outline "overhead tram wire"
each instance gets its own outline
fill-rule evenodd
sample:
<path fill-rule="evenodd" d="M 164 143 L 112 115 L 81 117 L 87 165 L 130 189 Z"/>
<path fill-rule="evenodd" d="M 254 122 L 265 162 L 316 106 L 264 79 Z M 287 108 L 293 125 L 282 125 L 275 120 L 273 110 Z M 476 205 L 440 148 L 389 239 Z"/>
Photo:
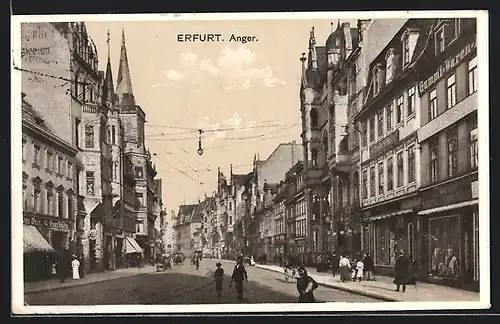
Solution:
<path fill-rule="evenodd" d="M 252 129 L 265 128 L 288 127 L 288 126 L 293 127 L 299 124 L 284 124 L 262 125 L 245 126 L 237 127 L 215 128 L 200 128 L 195 130 L 187 130 L 184 132 L 166 133 L 162 132 L 157 128 L 162 126 L 149 124 L 149 126 L 156 128 L 160 132 L 157 134 L 151 134 L 146 137 L 161 136 L 170 136 L 181 135 L 185 134 L 198 133 L 200 129 L 202 129 L 204 133 L 218 132 L 235 131 Z"/>

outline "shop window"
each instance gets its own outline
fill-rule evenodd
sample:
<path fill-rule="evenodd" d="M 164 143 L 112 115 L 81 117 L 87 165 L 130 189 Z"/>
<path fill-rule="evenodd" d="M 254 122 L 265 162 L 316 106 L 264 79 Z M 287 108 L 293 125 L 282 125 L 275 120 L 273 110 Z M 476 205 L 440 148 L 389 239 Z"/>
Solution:
<path fill-rule="evenodd" d="M 369 139 L 370 143 L 375 141 L 375 116 L 371 116 L 369 120 Z"/>
<path fill-rule="evenodd" d="M 412 145 L 408 147 L 408 182 L 410 183 L 415 181 L 415 145 Z"/>
<path fill-rule="evenodd" d="M 94 172 L 87 171 L 86 174 L 86 191 L 88 195 L 94 195 L 95 193 L 95 177 Z"/>
<path fill-rule="evenodd" d="M 369 198 L 368 197 L 368 171 L 366 170 L 364 170 L 362 174 L 363 196 L 362 195 L 363 199 Z"/>
<path fill-rule="evenodd" d="M 373 166 L 371 167 L 370 168 L 370 196 L 375 196 L 375 167 Z"/>
<path fill-rule="evenodd" d="M 362 123 L 362 127 L 361 144 L 362 146 L 366 146 L 367 144 L 367 134 L 368 136 L 367 129 L 367 123 L 366 121 Z"/>
<path fill-rule="evenodd" d="M 403 122 L 404 108 L 404 101 L 403 96 L 401 96 L 397 98 L 396 105 L 396 123 L 399 124 Z"/>
<path fill-rule="evenodd" d="M 379 194 L 383 194 L 384 192 L 384 166 L 383 162 L 380 162 L 378 165 L 378 182 L 379 180 L 378 192 Z"/>
<path fill-rule="evenodd" d="M 377 115 L 377 125 L 378 137 L 382 137 L 384 132 L 384 113 L 383 109 L 379 111 Z"/>
<path fill-rule="evenodd" d="M 448 109 L 456 105 L 456 99 L 457 101 L 456 92 L 457 88 L 456 87 L 456 77 L 454 73 L 453 75 L 449 77 L 446 81 L 447 97 L 447 109 Z"/>
<path fill-rule="evenodd" d="M 95 134 L 94 133 L 94 129 L 93 125 L 85 125 L 85 147 L 88 148 L 94 148 L 94 138 Z"/>
<path fill-rule="evenodd" d="M 436 118 L 438 114 L 437 107 L 437 93 L 436 89 L 433 89 L 429 94 L 429 112 L 428 110 L 429 116 L 429 121 L 434 119 Z"/>
<path fill-rule="evenodd" d="M 469 123 L 469 154 L 470 158 L 469 161 L 469 165 L 471 169 L 476 169 L 478 166 L 478 137 L 477 116 L 473 121 Z"/>
<path fill-rule="evenodd" d="M 387 190 L 389 191 L 393 190 L 394 186 L 393 179 L 394 175 L 393 166 L 393 157 L 389 157 L 387 161 Z"/>
<path fill-rule="evenodd" d="M 397 184 L 398 188 L 404 185 L 404 167 L 403 152 L 401 151 L 402 152 L 397 153 L 397 173 L 398 177 L 397 180 Z"/>
<path fill-rule="evenodd" d="M 458 171 L 458 130 L 455 128 L 448 132 L 447 137 L 447 157 L 448 173 L 448 177 L 453 177 L 457 175 Z"/>
<path fill-rule="evenodd" d="M 460 253 L 459 246 L 460 244 L 459 219 L 458 215 L 429 219 L 429 235 L 430 263 L 430 268 L 429 270 L 431 275 L 456 278 L 460 276 Z"/>
<path fill-rule="evenodd" d="M 438 139 L 436 138 L 429 141 L 430 161 L 430 182 L 433 183 L 438 181 L 439 179 L 439 148 Z"/>
<path fill-rule="evenodd" d="M 476 56 L 468 62 L 468 91 L 469 95 L 477 91 L 478 85 L 478 81 L 477 62 L 477 56 Z"/>
<path fill-rule="evenodd" d="M 415 113 L 416 100 L 415 91 L 415 87 L 413 86 L 407 90 L 408 98 L 408 116 L 410 116 L 414 113 Z"/>
<path fill-rule="evenodd" d="M 393 105 L 391 102 L 386 108 L 386 126 L 387 132 L 390 132 L 393 128 Z"/>

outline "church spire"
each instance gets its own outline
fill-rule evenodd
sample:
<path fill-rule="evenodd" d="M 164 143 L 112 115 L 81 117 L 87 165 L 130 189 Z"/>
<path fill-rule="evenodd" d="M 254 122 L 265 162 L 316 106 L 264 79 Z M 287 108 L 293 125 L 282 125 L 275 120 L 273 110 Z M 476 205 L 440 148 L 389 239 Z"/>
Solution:
<path fill-rule="evenodd" d="M 113 81 L 111 65 L 110 60 L 110 34 L 109 29 L 107 33 L 107 38 L 106 43 L 107 41 L 108 56 L 106 70 L 105 75 L 105 79 L 103 87 L 103 101 L 108 107 L 112 107 L 115 103 L 115 95 Z"/>
<path fill-rule="evenodd" d="M 130 72 L 127 55 L 125 40 L 125 34 L 123 29 L 122 32 L 122 38 L 120 59 L 117 80 L 116 94 L 117 94 L 120 104 L 125 105 L 135 105 L 135 101 L 132 89 L 131 78 Z"/>

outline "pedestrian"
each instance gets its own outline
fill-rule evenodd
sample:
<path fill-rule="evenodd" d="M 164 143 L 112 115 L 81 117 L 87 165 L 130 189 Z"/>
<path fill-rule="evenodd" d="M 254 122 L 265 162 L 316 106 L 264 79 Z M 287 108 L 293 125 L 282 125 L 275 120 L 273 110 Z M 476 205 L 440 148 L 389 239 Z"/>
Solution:
<path fill-rule="evenodd" d="M 333 278 L 338 273 L 339 269 L 339 262 L 340 260 L 335 251 L 334 250 L 331 260 L 331 265 Z"/>
<path fill-rule="evenodd" d="M 59 273 L 60 281 L 62 284 L 64 282 L 67 276 L 67 273 L 69 269 L 69 263 L 67 257 L 67 251 L 63 249 L 62 249 L 59 255 L 58 268 Z"/>
<path fill-rule="evenodd" d="M 357 261 L 356 266 L 356 277 L 360 283 L 362 281 L 364 269 L 364 264 L 362 260 L 361 259 Z"/>
<path fill-rule="evenodd" d="M 84 278 L 85 274 L 84 263 L 84 257 L 83 253 L 80 253 L 80 257 L 79 255 L 78 260 L 80 262 L 79 267 L 79 274 L 80 278 Z"/>
<path fill-rule="evenodd" d="M 367 251 L 366 253 L 365 251 L 363 260 L 364 268 L 365 279 L 369 281 L 374 280 L 373 271 L 374 273 L 374 261 L 373 259 Z"/>
<path fill-rule="evenodd" d="M 231 280 L 229 287 L 232 287 L 232 283 L 234 282 L 238 297 L 238 300 L 243 300 L 243 281 L 248 282 L 248 278 L 247 273 L 243 264 L 243 258 L 244 257 L 240 256 L 237 261 L 237 263 L 234 268 L 232 275 Z"/>
<path fill-rule="evenodd" d="M 80 264 L 76 255 L 73 255 L 73 261 L 71 262 L 72 272 L 72 276 L 74 280 L 79 280 L 80 278 L 79 270 Z"/>
<path fill-rule="evenodd" d="M 408 258 L 405 253 L 402 249 L 399 253 L 399 255 L 396 260 L 395 265 L 395 278 L 393 282 L 397 285 L 396 291 L 400 291 L 400 286 L 402 286 L 402 292 L 406 292 L 406 286 L 409 274 L 409 270 L 410 262 Z"/>
<path fill-rule="evenodd" d="M 340 270 L 340 277 L 342 282 L 346 282 L 349 281 L 349 278 L 351 274 L 351 267 L 349 259 L 342 255 L 340 258 L 339 264 Z"/>
<path fill-rule="evenodd" d="M 221 267 L 221 263 L 217 261 L 216 265 L 216 269 L 214 273 L 215 283 L 216 288 L 217 298 L 220 298 L 222 291 L 223 285 L 223 281 L 224 271 Z"/>
<path fill-rule="evenodd" d="M 301 265 L 298 270 L 297 291 L 299 292 L 298 303 L 314 303 L 315 301 L 314 295 L 313 291 L 318 287 L 318 283 L 311 277 L 307 273 L 306 269 Z"/>
<path fill-rule="evenodd" d="M 198 257 L 199 256 L 195 256 L 195 262 L 196 270 L 197 270 L 199 269 L 200 261 Z"/>

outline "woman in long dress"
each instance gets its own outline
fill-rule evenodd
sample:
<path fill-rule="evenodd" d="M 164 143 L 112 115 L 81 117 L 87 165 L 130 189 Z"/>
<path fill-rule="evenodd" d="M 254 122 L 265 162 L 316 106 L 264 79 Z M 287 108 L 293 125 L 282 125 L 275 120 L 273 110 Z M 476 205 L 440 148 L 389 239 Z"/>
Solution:
<path fill-rule="evenodd" d="M 74 257 L 73 255 L 73 261 L 71 262 L 73 277 L 74 280 L 78 280 L 80 279 L 79 270 L 80 263 L 75 255 Z"/>
<path fill-rule="evenodd" d="M 345 256 L 341 256 L 339 263 L 340 272 L 341 280 L 342 282 L 346 282 L 350 280 L 351 271 L 351 267 L 350 262 Z"/>

